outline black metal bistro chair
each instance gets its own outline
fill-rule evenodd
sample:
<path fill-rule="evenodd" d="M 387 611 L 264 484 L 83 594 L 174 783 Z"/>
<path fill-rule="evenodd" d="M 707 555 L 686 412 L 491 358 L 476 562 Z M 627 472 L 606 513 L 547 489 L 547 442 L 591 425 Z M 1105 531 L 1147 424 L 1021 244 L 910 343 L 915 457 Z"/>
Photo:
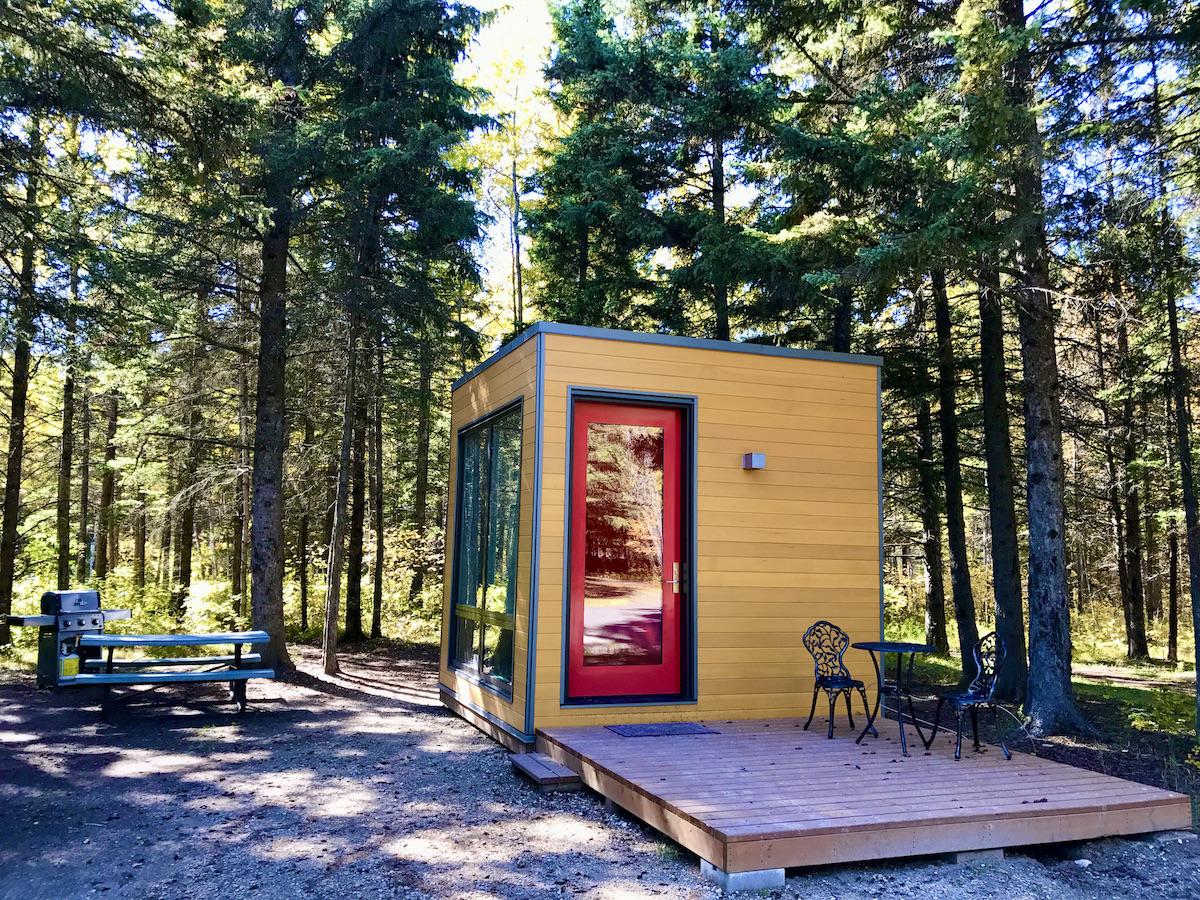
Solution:
<path fill-rule="evenodd" d="M 998 711 L 1002 711 L 1012 718 L 1024 732 L 1024 724 L 1009 710 L 995 700 L 997 674 L 1005 659 L 1006 647 L 994 631 L 979 639 L 973 647 L 973 657 L 976 670 L 975 676 L 965 691 L 945 694 L 939 698 L 934 717 L 934 735 L 940 723 L 943 706 L 949 702 L 956 716 L 956 731 L 955 760 L 961 759 L 964 715 L 969 712 L 971 721 L 973 745 L 975 752 L 981 749 L 978 731 L 978 712 L 981 707 L 991 709 L 994 722 L 998 720 Z M 1012 755 L 1004 739 L 1004 733 L 996 729 L 1001 749 L 1006 759 L 1011 760 Z M 932 734 L 926 747 L 932 744 Z"/>
<path fill-rule="evenodd" d="M 865 714 L 869 719 L 870 713 L 864 683 L 853 678 L 843 660 L 844 654 L 849 645 L 849 635 L 837 626 L 821 619 L 808 628 L 803 637 L 803 645 L 815 660 L 815 681 L 810 715 L 803 728 L 808 729 L 814 716 L 820 691 L 824 690 L 828 696 L 829 706 L 828 738 L 832 740 L 837 697 L 844 696 L 850 728 L 855 728 L 851 706 L 851 692 L 857 690 L 862 699 Z"/>

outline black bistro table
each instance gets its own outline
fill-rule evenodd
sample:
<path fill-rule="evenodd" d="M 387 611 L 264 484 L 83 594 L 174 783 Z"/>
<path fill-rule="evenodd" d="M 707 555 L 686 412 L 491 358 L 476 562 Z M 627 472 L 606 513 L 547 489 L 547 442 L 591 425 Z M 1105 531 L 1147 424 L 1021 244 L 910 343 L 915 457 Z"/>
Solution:
<path fill-rule="evenodd" d="M 874 724 L 882 708 L 886 718 L 887 700 L 895 700 L 902 754 L 908 756 L 904 723 L 903 702 L 907 699 L 910 719 L 926 749 L 932 742 L 932 734 L 928 744 L 913 711 L 911 688 L 913 662 L 917 653 L 935 653 L 935 648 L 929 644 L 889 641 L 864 641 L 851 644 L 854 648 L 869 651 L 877 676 L 878 690 L 874 708 L 865 727 L 856 740 L 859 744 L 869 732 L 879 736 Z M 886 677 L 886 662 L 885 655 L 890 653 L 896 656 L 895 679 L 890 681 Z M 903 664 L 906 653 L 908 657 L 907 667 Z"/>

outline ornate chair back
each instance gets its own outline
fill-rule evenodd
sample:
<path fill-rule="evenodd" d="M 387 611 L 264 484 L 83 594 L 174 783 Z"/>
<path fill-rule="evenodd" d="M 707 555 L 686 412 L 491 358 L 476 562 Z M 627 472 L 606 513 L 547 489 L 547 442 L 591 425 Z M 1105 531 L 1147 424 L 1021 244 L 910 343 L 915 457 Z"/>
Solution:
<path fill-rule="evenodd" d="M 849 637 L 843 630 L 828 621 L 820 620 L 809 627 L 803 636 L 803 645 L 815 660 L 815 673 L 817 678 L 849 677 L 850 673 L 843 660 L 844 654 L 849 645 Z"/>
<path fill-rule="evenodd" d="M 991 632 L 980 638 L 973 647 L 973 655 L 976 668 L 976 675 L 968 689 L 969 693 L 991 701 L 996 688 L 997 674 L 1006 656 L 1006 648 L 995 632 Z"/>

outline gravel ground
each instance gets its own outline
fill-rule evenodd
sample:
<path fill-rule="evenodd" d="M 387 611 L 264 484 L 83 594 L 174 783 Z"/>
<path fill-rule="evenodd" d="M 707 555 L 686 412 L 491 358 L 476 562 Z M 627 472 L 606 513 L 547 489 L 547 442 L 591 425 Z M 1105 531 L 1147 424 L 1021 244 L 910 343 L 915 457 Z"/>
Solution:
<path fill-rule="evenodd" d="M 563 896 L 709 898 L 720 892 L 699 878 L 697 859 L 621 813 L 612 814 L 590 793 L 541 795 L 512 774 L 506 751 L 436 704 L 435 666 L 428 656 L 384 650 L 346 655 L 343 675 L 332 682 L 318 678 L 315 655 L 300 647 L 301 674 L 294 683 L 250 684 L 251 710 L 239 719 L 213 690 L 159 692 L 100 723 L 93 697 L 37 692 L 31 677 L 3 674 L 0 698 L 0 897 L 30 900 L 107 894 L 120 898 L 285 897 L 537 898 Z M 1096 898 L 1117 896 L 1194 899 L 1200 895 L 1200 841 L 1191 833 L 1135 840 L 1109 840 L 1050 851 L 1011 854 L 1002 862 L 961 865 L 936 859 L 791 872 L 785 889 L 762 896 L 819 898 L 900 897 Z"/>

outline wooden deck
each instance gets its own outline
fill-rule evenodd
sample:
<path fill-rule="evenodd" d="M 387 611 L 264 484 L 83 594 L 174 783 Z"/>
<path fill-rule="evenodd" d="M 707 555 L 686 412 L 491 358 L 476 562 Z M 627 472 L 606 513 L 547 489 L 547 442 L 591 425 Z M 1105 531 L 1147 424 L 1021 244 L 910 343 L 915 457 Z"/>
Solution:
<path fill-rule="evenodd" d="M 719 734 L 623 737 L 603 727 L 560 727 L 537 732 L 538 750 L 580 774 L 584 783 L 725 872 L 731 873 L 1081 840 L 1191 827 L 1190 799 L 1186 796 L 1020 753 L 1007 762 L 996 746 L 974 754 L 967 739 L 961 762 L 953 759 L 953 735 L 940 735 L 928 754 L 910 733 L 910 758 L 901 756 L 895 722 L 881 723 L 881 736 L 858 745 L 841 717 L 833 740 L 826 739 L 822 720 L 803 732 L 801 719 L 704 723 Z"/>

